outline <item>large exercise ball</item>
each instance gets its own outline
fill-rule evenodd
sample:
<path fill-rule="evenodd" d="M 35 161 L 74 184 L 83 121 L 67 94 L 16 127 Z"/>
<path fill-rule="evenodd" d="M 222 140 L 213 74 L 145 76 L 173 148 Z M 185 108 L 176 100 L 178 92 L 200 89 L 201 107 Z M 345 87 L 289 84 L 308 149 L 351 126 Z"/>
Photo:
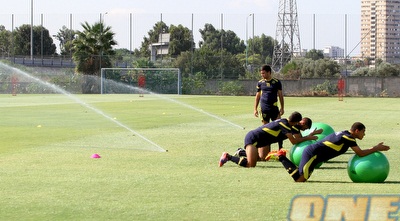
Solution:
<path fill-rule="evenodd" d="M 387 177 L 389 173 L 390 169 L 389 161 L 383 153 L 379 152 L 375 152 L 364 157 L 360 157 L 357 155 L 352 156 L 349 161 L 347 167 L 347 171 L 350 178 L 353 182 L 360 183 L 379 183 L 384 182 Z"/>
<path fill-rule="evenodd" d="M 299 165 L 302 155 L 303 152 L 306 147 L 316 142 L 312 140 L 308 140 L 297 144 L 293 145 L 291 149 L 290 150 L 290 160 L 297 166 Z"/>
<path fill-rule="evenodd" d="M 325 123 L 318 122 L 314 122 L 310 128 L 302 132 L 302 135 L 305 136 L 309 135 L 311 132 L 317 129 L 323 129 L 322 133 L 315 135 L 318 137 L 317 141 L 321 140 L 326 137 L 326 136 L 331 134 L 335 132 L 333 128 L 329 125 Z"/>

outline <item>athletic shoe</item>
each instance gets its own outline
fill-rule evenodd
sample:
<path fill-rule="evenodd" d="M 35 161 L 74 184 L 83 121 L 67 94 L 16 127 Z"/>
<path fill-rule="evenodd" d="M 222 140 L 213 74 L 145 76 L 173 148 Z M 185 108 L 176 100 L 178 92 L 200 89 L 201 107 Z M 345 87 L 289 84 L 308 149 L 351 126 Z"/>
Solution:
<path fill-rule="evenodd" d="M 246 157 L 246 151 L 242 148 L 238 148 L 236 152 L 235 152 L 233 156 L 238 157 Z"/>
<path fill-rule="evenodd" d="M 227 152 L 223 152 L 220 158 L 219 163 L 219 167 L 222 167 L 228 160 L 228 154 Z"/>
<path fill-rule="evenodd" d="M 282 156 L 286 156 L 286 153 L 287 151 L 283 149 L 281 149 L 277 151 L 276 150 L 269 152 L 266 158 L 264 159 L 267 161 L 272 160 L 270 159 L 275 160 L 279 160 L 279 157 Z"/>

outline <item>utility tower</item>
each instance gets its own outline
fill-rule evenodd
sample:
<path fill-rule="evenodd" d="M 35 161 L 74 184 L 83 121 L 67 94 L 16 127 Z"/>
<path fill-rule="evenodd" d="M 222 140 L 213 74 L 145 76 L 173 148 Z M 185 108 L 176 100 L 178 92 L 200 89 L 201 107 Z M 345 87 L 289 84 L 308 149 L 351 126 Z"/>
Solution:
<path fill-rule="evenodd" d="M 299 30 L 298 22 L 297 7 L 296 0 L 279 0 L 279 4 L 278 19 L 276 29 L 276 33 L 274 49 L 273 54 L 272 67 L 274 71 L 279 72 L 285 64 L 287 64 L 294 56 L 299 56 L 301 52 Z"/>

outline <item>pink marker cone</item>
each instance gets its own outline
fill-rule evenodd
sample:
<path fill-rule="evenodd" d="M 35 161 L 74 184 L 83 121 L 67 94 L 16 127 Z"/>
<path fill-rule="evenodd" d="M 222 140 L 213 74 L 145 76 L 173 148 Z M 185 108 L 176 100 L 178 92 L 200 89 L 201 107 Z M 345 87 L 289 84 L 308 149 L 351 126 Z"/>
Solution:
<path fill-rule="evenodd" d="M 90 157 L 93 158 L 101 158 L 99 154 L 94 154 Z"/>

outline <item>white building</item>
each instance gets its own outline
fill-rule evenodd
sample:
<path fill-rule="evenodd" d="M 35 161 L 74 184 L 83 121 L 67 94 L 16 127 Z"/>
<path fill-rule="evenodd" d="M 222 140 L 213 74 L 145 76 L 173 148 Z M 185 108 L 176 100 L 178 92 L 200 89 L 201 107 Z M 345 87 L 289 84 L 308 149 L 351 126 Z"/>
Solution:
<path fill-rule="evenodd" d="M 151 57 L 151 61 L 156 61 L 157 57 L 157 55 L 168 55 L 169 51 L 170 34 L 168 33 L 163 33 L 159 35 L 159 39 L 157 43 L 154 43 L 150 44 Z"/>
<path fill-rule="evenodd" d="M 344 58 L 345 56 L 344 51 L 345 50 L 341 48 L 336 46 L 326 46 L 325 48 L 324 46 L 323 53 L 324 57 L 329 58 L 337 59 L 340 58 Z"/>

